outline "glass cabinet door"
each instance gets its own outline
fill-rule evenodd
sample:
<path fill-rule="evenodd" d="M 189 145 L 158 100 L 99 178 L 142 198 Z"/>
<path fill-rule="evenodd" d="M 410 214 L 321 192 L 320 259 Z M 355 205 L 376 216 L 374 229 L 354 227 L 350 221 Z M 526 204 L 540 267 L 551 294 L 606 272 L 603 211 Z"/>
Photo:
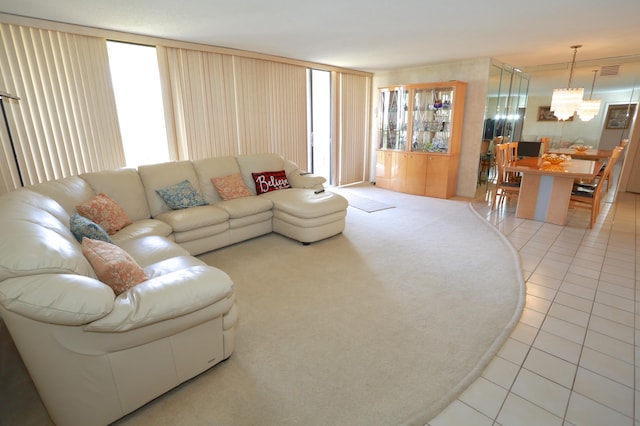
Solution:
<path fill-rule="evenodd" d="M 380 94 L 380 133 L 379 148 L 391 150 L 405 150 L 407 138 L 407 124 L 408 100 L 407 91 L 401 87 L 382 90 Z"/>
<path fill-rule="evenodd" d="M 445 153 L 449 151 L 451 132 L 452 106 L 453 106 L 454 89 L 450 87 L 448 88 L 427 88 L 423 89 L 417 88 L 413 90 L 414 94 L 412 108 L 412 133 L 411 150 L 415 152 L 436 152 Z"/>

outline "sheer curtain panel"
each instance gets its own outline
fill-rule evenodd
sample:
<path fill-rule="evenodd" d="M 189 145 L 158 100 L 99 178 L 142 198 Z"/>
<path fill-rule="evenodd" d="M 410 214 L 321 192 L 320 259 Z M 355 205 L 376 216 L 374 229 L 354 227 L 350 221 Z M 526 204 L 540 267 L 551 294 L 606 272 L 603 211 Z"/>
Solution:
<path fill-rule="evenodd" d="M 2 45 L 0 52 L 0 87 L 22 99 L 12 103 L 9 113 L 9 121 L 25 186 L 87 172 L 120 167 L 125 163 L 109 69 L 105 39 L 14 25 L 0 24 L 0 38 Z M 20 185 L 12 159 L 2 155 L 3 169 L 12 169 L 10 183 L 3 171 L 4 191 L 10 191 Z M 6 152 L 9 141 L 2 131 L 2 152 Z"/>

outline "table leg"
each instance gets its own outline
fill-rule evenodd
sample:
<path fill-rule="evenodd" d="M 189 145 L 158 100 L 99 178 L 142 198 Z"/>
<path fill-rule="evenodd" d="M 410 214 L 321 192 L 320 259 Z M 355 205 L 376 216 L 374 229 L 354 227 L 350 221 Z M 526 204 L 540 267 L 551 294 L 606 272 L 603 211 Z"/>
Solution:
<path fill-rule="evenodd" d="M 560 225 L 566 225 L 569 205 L 574 179 L 567 177 L 523 173 L 516 214 L 517 217 L 547 222 Z"/>

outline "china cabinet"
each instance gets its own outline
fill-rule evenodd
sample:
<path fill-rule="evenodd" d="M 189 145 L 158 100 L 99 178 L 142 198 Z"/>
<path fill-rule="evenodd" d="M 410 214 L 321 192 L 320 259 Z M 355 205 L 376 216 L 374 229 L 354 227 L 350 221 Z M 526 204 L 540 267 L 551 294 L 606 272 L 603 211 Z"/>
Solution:
<path fill-rule="evenodd" d="M 466 82 L 451 81 L 444 83 L 428 83 L 379 88 L 379 134 L 376 169 L 376 185 L 380 187 L 406 193 L 444 198 L 449 198 L 455 195 L 456 189 L 464 105 L 466 90 Z"/>

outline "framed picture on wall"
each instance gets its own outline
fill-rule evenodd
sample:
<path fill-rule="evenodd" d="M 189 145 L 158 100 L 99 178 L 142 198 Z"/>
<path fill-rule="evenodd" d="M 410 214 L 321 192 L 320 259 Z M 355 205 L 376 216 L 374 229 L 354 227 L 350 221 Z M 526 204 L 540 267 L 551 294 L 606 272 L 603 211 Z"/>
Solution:
<path fill-rule="evenodd" d="M 544 121 L 553 122 L 558 121 L 558 119 L 550 109 L 550 106 L 539 106 L 538 108 L 538 112 L 537 121 Z M 572 116 L 568 119 L 564 121 L 572 121 L 574 120 L 574 116 Z"/>
<path fill-rule="evenodd" d="M 609 105 L 606 120 L 606 129 L 628 129 L 631 121 L 635 113 L 636 104 L 622 104 L 618 105 Z"/>

